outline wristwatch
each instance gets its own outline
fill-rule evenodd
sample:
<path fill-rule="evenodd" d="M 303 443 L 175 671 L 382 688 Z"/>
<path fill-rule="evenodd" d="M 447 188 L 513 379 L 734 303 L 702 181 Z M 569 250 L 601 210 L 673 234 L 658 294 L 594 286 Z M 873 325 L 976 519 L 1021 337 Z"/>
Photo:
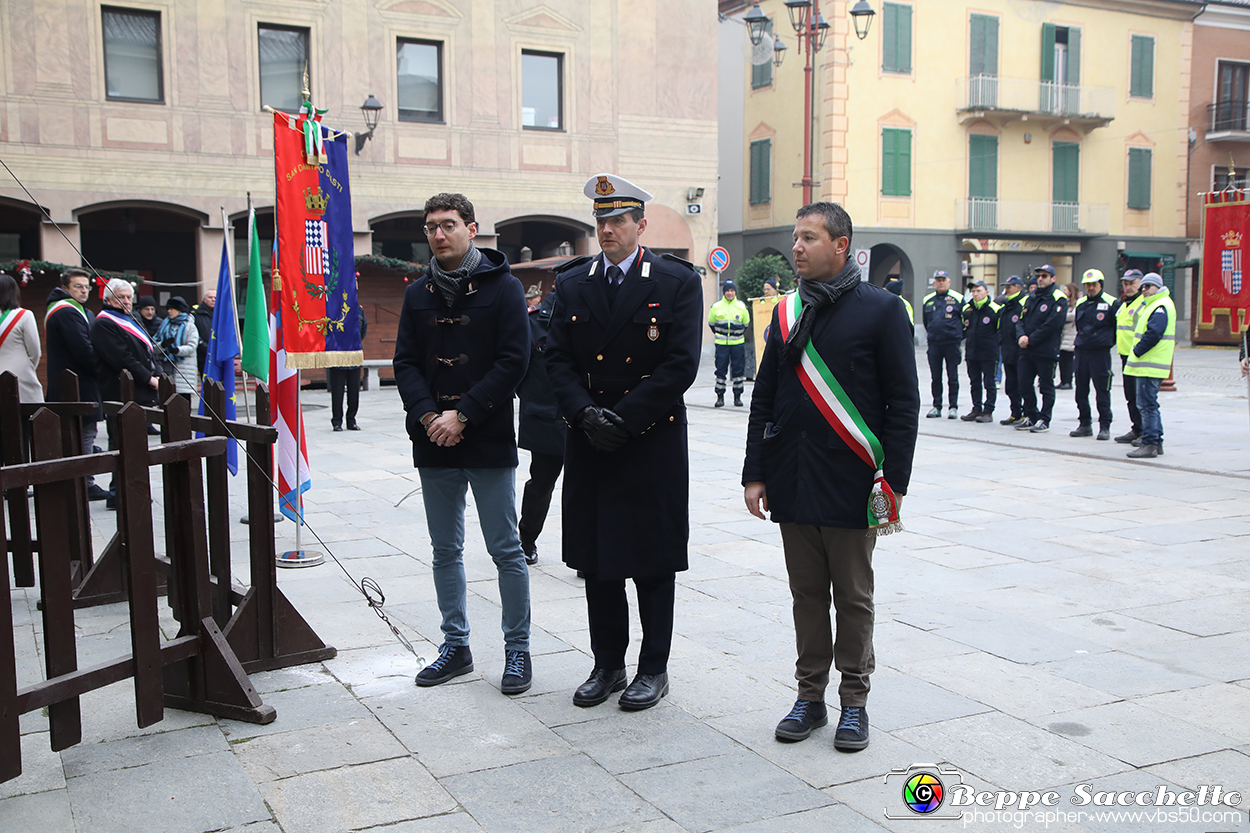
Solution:
<path fill-rule="evenodd" d="M 460 423 L 464 424 L 468 424 L 468 417 L 461 411 L 457 410 L 457 417 Z"/>

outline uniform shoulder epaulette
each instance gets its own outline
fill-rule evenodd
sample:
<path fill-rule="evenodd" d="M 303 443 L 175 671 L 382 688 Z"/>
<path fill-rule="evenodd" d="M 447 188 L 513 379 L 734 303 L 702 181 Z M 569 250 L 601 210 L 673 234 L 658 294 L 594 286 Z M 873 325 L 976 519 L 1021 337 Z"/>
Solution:
<path fill-rule="evenodd" d="M 681 264 L 693 270 L 693 264 L 688 261 L 670 253 L 660 253 L 660 258 Z"/>
<path fill-rule="evenodd" d="M 552 270 L 557 274 L 563 273 L 568 270 L 584 264 L 592 260 L 594 256 L 584 255 L 559 265 Z"/>
<path fill-rule="evenodd" d="M 989 305 L 992 311 L 997 312 L 1001 309 L 1001 305 L 994 301 L 989 301 Z"/>
<path fill-rule="evenodd" d="M 952 290 L 948 294 L 954 299 L 958 302 L 962 302 L 964 300 L 963 296 L 959 293 Z"/>
<path fill-rule="evenodd" d="M 930 292 L 922 298 L 922 303 L 927 303 L 928 301 L 936 296 L 936 292 Z"/>

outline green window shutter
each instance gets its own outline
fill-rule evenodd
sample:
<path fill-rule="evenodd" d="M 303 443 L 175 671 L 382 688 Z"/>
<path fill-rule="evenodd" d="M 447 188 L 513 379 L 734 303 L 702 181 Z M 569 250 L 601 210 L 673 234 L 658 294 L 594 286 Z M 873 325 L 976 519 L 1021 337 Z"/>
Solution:
<path fill-rule="evenodd" d="M 911 36 L 912 10 L 911 6 L 895 3 L 884 3 L 883 8 L 883 50 L 882 67 L 884 71 L 899 72 L 911 72 Z"/>
<path fill-rule="evenodd" d="M 911 130 L 885 127 L 882 132 L 882 194 L 892 196 L 907 196 L 911 195 L 910 178 L 911 150 Z"/>
<path fill-rule="evenodd" d="M 1153 76 L 1154 38 L 1146 36 L 1132 36 L 1130 96 L 1146 98 L 1153 98 Z"/>
<path fill-rule="evenodd" d="M 1042 26 L 1042 39 L 1040 81 L 1054 81 L 1054 56 L 1056 39 L 1055 34 L 1056 26 L 1045 22 Z"/>
<path fill-rule="evenodd" d="M 986 15 L 972 14 L 970 21 L 970 71 L 973 78 L 980 75 L 998 77 L 998 18 Z"/>
<path fill-rule="evenodd" d="M 994 199 L 997 195 L 997 164 L 998 136 L 974 135 L 969 136 L 969 198 Z"/>
<path fill-rule="evenodd" d="M 1151 205 L 1151 185 L 1152 151 L 1147 148 L 1129 148 L 1129 157 L 1128 208 L 1133 209 L 1149 209 Z"/>
<path fill-rule="evenodd" d="M 764 204 L 770 202 L 770 152 L 771 139 L 766 139 L 750 143 L 750 169 L 749 200 L 751 205 Z"/>
<path fill-rule="evenodd" d="M 1055 142 L 1053 150 L 1053 199 L 1054 203 L 1076 204 L 1078 200 L 1079 176 L 1079 143 Z"/>
<path fill-rule="evenodd" d="M 1080 74 L 1081 30 L 1071 26 L 1068 30 L 1068 48 L 1067 57 L 1068 85 L 1077 87 L 1080 83 Z"/>

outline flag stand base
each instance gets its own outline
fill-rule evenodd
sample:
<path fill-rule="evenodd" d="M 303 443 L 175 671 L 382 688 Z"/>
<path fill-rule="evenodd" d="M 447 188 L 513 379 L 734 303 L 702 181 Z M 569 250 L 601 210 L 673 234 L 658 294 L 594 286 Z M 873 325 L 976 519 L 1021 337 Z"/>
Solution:
<path fill-rule="evenodd" d="M 275 557 L 276 566 L 286 568 L 299 568 L 317 566 L 324 563 L 324 554 L 301 549 L 286 552 Z"/>

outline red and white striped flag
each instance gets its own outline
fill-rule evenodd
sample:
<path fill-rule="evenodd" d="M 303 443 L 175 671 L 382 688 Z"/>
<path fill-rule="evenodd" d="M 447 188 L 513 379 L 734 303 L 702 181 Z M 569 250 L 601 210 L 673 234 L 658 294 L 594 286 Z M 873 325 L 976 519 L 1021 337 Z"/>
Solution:
<path fill-rule="evenodd" d="M 311 487 L 306 441 L 300 411 L 298 370 L 287 369 L 281 322 L 281 278 L 278 271 L 277 242 L 275 238 L 272 262 L 272 284 L 269 319 L 270 343 L 270 391 L 273 425 L 278 431 L 275 465 L 279 494 L 279 508 L 283 515 L 295 522 L 302 522 L 302 494 Z M 298 447 L 295 439 L 298 429 Z"/>

